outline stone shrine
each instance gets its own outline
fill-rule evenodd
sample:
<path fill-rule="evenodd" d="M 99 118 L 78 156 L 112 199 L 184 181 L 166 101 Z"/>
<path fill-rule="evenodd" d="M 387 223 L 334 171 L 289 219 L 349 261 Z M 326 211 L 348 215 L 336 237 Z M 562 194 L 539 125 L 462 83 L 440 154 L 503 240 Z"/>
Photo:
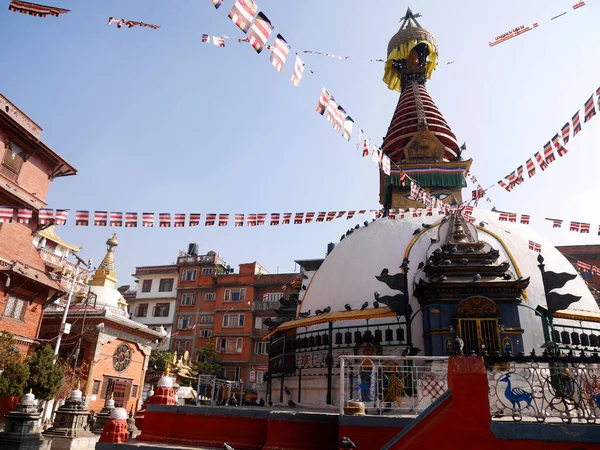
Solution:
<path fill-rule="evenodd" d="M 23 398 L 21 402 L 14 411 L 10 412 L 6 417 L 6 422 L 5 431 L 0 434 L 0 448 L 7 450 L 45 450 L 50 449 L 51 440 L 46 441 L 42 438 L 39 429 L 37 425 L 42 415 L 38 411 L 38 403 L 33 394 L 29 391 Z"/>

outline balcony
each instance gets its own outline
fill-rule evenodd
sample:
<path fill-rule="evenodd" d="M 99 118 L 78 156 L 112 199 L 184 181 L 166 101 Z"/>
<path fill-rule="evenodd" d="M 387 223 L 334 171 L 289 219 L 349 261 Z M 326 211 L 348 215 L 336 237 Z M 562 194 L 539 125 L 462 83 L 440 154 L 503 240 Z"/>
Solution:
<path fill-rule="evenodd" d="M 216 255 L 201 255 L 197 256 L 184 256 L 178 257 L 177 262 L 178 266 L 186 266 L 203 265 L 212 264 L 224 266 L 226 265 L 225 261 Z"/>
<path fill-rule="evenodd" d="M 67 292 L 70 290 L 73 280 L 70 276 L 66 276 L 61 274 L 51 274 L 51 277 Z M 88 285 L 80 281 L 75 281 L 74 290 L 74 294 L 80 293 L 87 289 Z"/>
<path fill-rule="evenodd" d="M 279 301 L 264 301 L 260 300 L 262 301 L 253 301 L 252 304 L 252 308 L 251 306 L 252 311 L 274 311 L 280 308 L 282 306 L 281 305 Z"/>

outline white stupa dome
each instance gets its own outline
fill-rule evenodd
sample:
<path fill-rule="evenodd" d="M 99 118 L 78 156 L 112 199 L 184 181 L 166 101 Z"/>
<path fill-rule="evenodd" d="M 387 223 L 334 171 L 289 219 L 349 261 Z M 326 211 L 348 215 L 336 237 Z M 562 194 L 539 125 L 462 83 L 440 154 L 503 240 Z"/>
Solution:
<path fill-rule="evenodd" d="M 91 286 L 90 291 L 97 295 L 96 301 L 95 303 L 97 307 L 107 307 L 116 310 L 120 310 L 120 305 L 125 301 L 123 297 L 119 291 L 115 289 L 110 287 L 98 286 Z"/>
<path fill-rule="evenodd" d="M 35 399 L 36 401 L 34 394 L 30 391 L 23 396 L 22 400 L 22 404 L 25 405 L 34 405 L 36 404 Z"/>
<path fill-rule="evenodd" d="M 82 398 L 82 392 L 78 387 L 71 392 L 70 399 L 75 400 L 81 400 Z"/>
<path fill-rule="evenodd" d="M 125 408 L 119 407 L 117 407 L 111 412 L 110 419 L 125 420 L 128 418 L 127 411 L 126 412 Z"/>
<path fill-rule="evenodd" d="M 114 407 L 115 403 L 114 399 L 112 397 L 108 399 L 105 404 L 105 407 L 109 408 Z"/>
<path fill-rule="evenodd" d="M 397 293 L 375 278 L 385 267 L 391 275 L 402 271 L 399 267 L 405 256 L 410 260 L 408 278 L 410 304 L 414 312 L 419 311 L 419 301 L 413 296 L 415 285 L 426 274 L 416 268 L 420 262 L 425 262 L 434 250 L 442 246 L 448 231 L 448 223 L 439 225 L 443 217 L 436 213 L 431 217 L 412 217 L 408 212 L 403 219 L 383 218 L 358 229 L 341 241 L 327 257 L 312 279 L 300 308 L 300 312 L 313 311 L 330 306 L 332 311 L 343 311 L 345 304 L 350 304 L 353 309 L 359 309 L 366 300 L 371 305 L 374 300 L 374 292 L 379 291 L 382 295 L 393 295 Z M 547 271 L 576 273 L 575 269 L 556 248 L 527 225 L 498 221 L 498 213 L 476 209 L 472 215 L 477 219 L 474 225 L 484 221 L 486 227 L 477 229 L 478 239 L 487 243 L 501 252 L 498 262 L 509 261 L 509 272 L 515 278 L 531 278 L 525 293 L 524 305 L 531 308 L 546 304 L 542 279 L 537 259 L 539 254 L 529 249 L 529 240 L 541 245 Z M 570 305 L 569 309 L 598 312 L 599 308 L 583 279 L 579 276 L 557 292 L 582 296 L 579 301 Z M 523 336 L 525 349 L 537 348 L 544 342 L 542 328 L 534 312 L 526 308 L 519 308 L 522 327 L 528 332 Z M 414 235 L 415 230 L 421 228 L 423 223 L 437 225 L 418 235 Z M 413 336 L 420 336 L 420 320 L 414 320 L 413 325 Z"/>
<path fill-rule="evenodd" d="M 165 374 L 159 380 L 157 384 L 157 387 L 165 387 L 172 388 L 173 386 L 173 380 L 169 375 Z"/>

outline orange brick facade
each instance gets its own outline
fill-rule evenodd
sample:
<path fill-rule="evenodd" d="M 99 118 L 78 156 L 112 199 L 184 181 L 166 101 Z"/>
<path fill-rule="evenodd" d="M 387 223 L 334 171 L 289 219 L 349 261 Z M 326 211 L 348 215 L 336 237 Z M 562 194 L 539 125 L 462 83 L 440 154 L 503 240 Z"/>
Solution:
<path fill-rule="evenodd" d="M 268 371 L 268 360 L 266 344 L 261 341 L 267 333 L 267 329 L 262 323 L 263 319 L 275 317 L 275 311 L 280 305 L 278 298 L 283 295 L 283 285 L 291 283 L 299 274 L 269 274 L 257 263 L 240 264 L 238 273 L 231 273 L 217 255 L 210 254 L 202 256 L 179 257 L 179 269 L 178 292 L 172 342 L 172 349 L 180 355 L 187 350 L 193 359 L 197 359 L 202 348 L 210 346 L 217 350 L 217 361 L 224 370 L 224 374 L 229 380 L 242 380 L 246 391 L 253 391 L 256 383 L 263 382 L 262 375 Z"/>

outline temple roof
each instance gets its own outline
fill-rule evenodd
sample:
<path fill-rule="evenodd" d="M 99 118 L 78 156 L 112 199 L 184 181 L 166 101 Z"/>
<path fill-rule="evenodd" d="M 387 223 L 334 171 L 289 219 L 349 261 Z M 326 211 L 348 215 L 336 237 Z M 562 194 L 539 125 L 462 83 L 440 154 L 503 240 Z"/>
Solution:
<path fill-rule="evenodd" d="M 405 148 L 421 129 L 427 129 L 438 139 L 444 148 L 443 160 L 454 161 L 459 160 L 460 149 L 455 136 L 450 127 L 427 91 L 424 85 L 416 81 L 412 81 L 404 87 L 383 144 L 383 150 L 394 162 L 399 163 L 406 159 Z"/>
<path fill-rule="evenodd" d="M 74 252 L 79 252 L 82 248 L 69 243 L 61 239 L 56 233 L 54 225 L 47 228 L 37 231 L 37 234 L 70 250 Z"/>

